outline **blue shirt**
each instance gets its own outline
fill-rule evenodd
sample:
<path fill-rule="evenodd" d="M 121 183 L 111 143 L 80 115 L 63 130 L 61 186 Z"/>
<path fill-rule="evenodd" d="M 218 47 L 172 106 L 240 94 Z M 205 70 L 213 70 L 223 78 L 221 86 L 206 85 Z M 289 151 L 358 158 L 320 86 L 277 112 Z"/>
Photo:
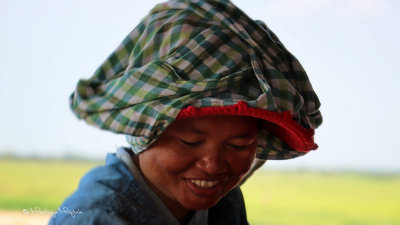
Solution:
<path fill-rule="evenodd" d="M 107 154 L 106 159 L 106 164 L 91 170 L 81 179 L 78 190 L 65 200 L 59 209 L 59 213 L 53 215 L 49 223 L 51 225 L 98 225 L 102 224 L 125 225 L 131 224 L 138 225 L 179 225 L 179 223 L 168 209 L 146 183 L 140 172 L 133 163 L 129 154 L 124 149 L 118 149 L 116 154 Z M 225 195 L 215 206 L 207 210 L 201 210 L 195 211 L 188 225 L 248 225 L 243 198 L 240 188 L 237 187 Z"/>

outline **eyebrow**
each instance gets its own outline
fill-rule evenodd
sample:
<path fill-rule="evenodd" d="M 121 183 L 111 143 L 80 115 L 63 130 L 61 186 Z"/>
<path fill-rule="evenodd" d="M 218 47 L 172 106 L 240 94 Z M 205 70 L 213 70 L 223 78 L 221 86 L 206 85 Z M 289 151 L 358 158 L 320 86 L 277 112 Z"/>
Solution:
<path fill-rule="evenodd" d="M 249 132 L 248 132 L 241 134 L 238 135 L 231 138 L 248 138 L 252 137 L 251 132 L 250 130 Z"/>
<path fill-rule="evenodd" d="M 191 125 L 188 129 L 187 127 L 187 131 L 192 132 L 190 133 L 201 134 L 208 134 L 208 132 L 201 130 L 192 126 Z"/>

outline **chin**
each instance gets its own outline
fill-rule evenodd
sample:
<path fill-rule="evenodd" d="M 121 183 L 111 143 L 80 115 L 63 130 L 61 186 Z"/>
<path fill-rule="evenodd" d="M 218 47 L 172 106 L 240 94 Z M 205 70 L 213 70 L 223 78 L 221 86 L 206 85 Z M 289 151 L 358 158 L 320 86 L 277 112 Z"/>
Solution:
<path fill-rule="evenodd" d="M 183 204 L 181 203 L 185 208 L 192 210 L 203 210 L 208 209 L 212 207 L 217 204 L 222 197 L 218 198 L 216 198 L 200 199 L 192 200 L 183 202 Z"/>

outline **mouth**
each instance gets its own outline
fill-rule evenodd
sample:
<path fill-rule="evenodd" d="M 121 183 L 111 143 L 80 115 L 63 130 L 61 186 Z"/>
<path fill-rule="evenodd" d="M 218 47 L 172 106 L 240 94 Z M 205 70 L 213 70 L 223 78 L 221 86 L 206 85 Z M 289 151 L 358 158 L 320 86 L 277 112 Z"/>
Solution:
<path fill-rule="evenodd" d="M 211 188 L 215 186 L 220 182 L 218 181 L 201 180 L 194 179 L 192 179 L 189 181 L 197 187 L 200 188 Z"/>
<path fill-rule="evenodd" d="M 214 180 L 196 179 L 190 178 L 192 179 L 186 179 L 186 183 L 191 191 L 197 196 L 200 197 L 206 197 L 206 198 L 218 196 L 220 192 L 224 189 L 225 185 L 225 180 Z"/>

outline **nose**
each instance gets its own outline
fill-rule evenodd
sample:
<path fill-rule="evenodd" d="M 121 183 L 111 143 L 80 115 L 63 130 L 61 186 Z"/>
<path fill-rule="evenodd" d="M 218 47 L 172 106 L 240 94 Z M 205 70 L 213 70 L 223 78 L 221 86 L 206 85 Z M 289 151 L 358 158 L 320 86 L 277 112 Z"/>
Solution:
<path fill-rule="evenodd" d="M 206 155 L 205 153 L 196 163 L 196 166 L 204 172 L 211 175 L 218 175 L 227 172 L 229 165 L 229 164 L 223 155 L 217 150 L 213 151 L 206 151 Z"/>

